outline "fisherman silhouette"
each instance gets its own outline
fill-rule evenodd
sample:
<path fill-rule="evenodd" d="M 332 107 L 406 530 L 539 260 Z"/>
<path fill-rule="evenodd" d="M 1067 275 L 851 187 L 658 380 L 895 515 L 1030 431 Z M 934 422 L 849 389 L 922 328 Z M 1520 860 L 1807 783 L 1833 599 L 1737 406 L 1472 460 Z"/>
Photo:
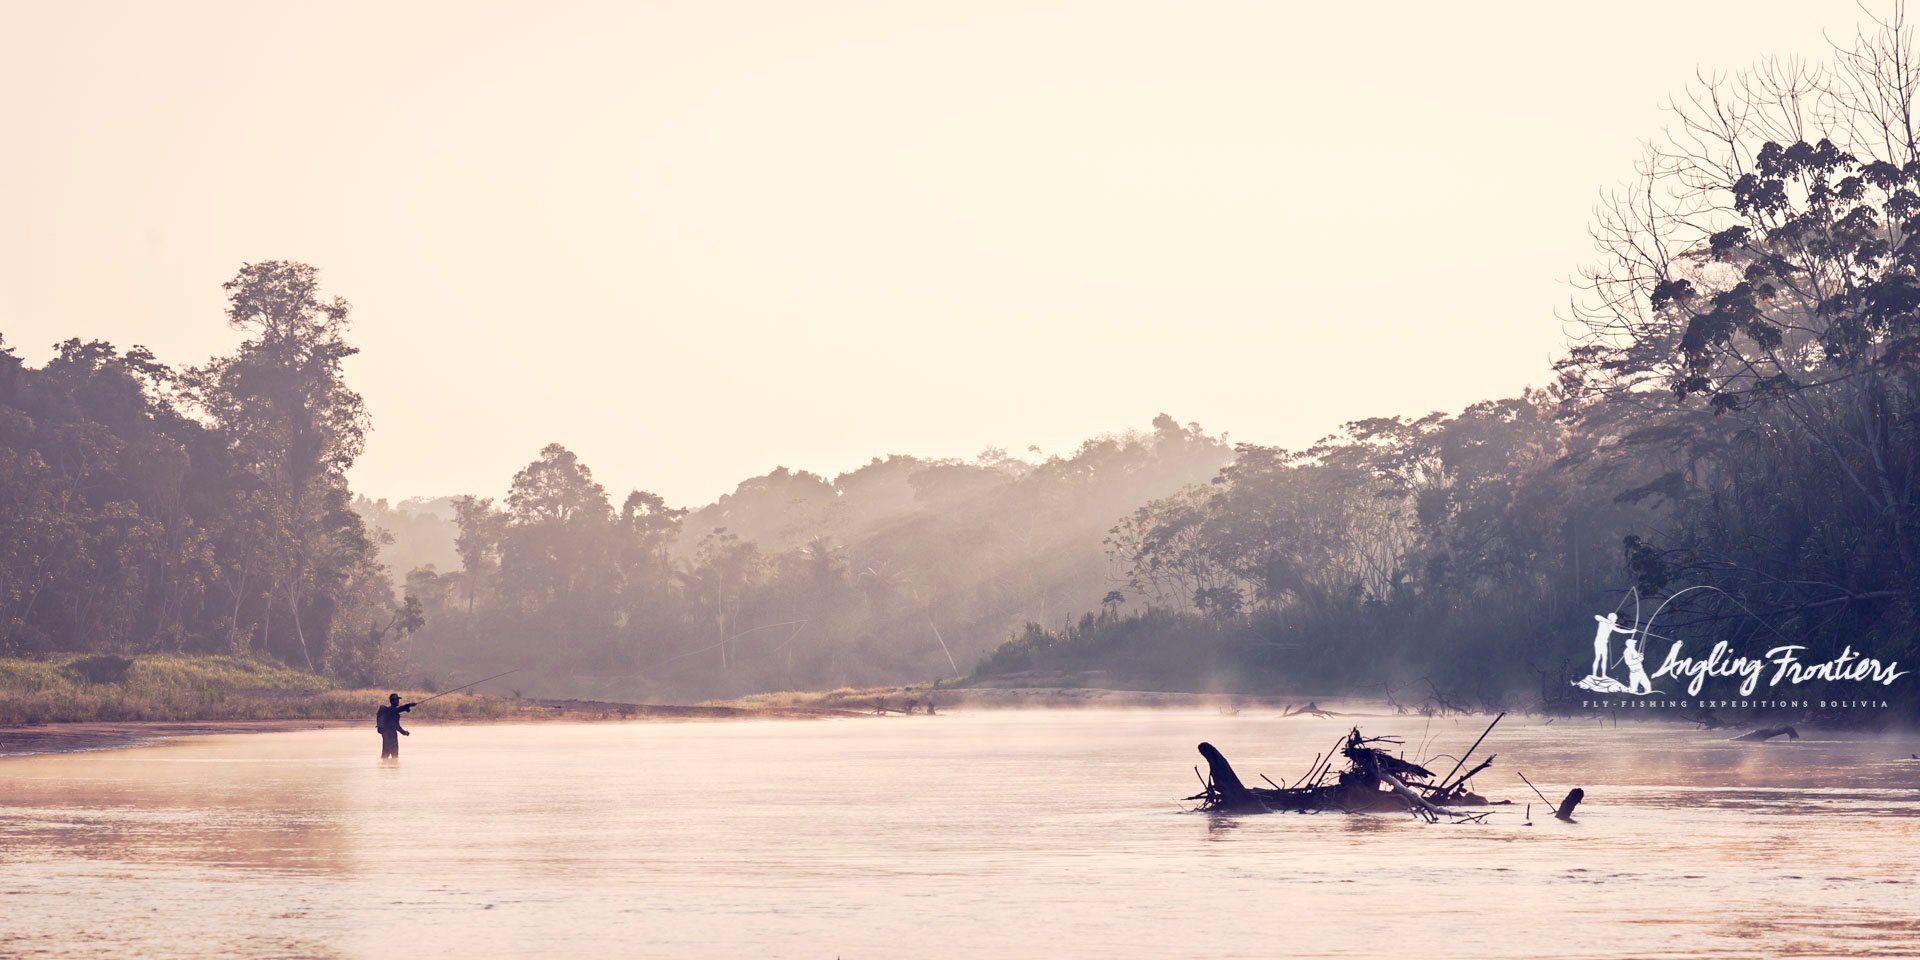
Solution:
<path fill-rule="evenodd" d="M 1643 695 L 1653 692 L 1650 678 L 1644 667 L 1644 635 L 1634 635 L 1630 634 L 1624 645 L 1623 658 L 1629 670 L 1629 679 L 1628 692 L 1635 695 Z"/>
<path fill-rule="evenodd" d="M 400 704 L 400 694 L 394 693 L 389 695 L 389 704 L 378 709 L 376 713 L 376 729 L 382 736 L 382 748 L 381 759 L 398 759 L 398 736 L 411 734 L 400 725 L 400 714 L 410 710 L 416 703 Z"/>
<path fill-rule="evenodd" d="M 1603 678 L 1608 676 L 1612 632 L 1632 635 L 1635 631 L 1631 628 L 1621 628 L 1618 624 L 1618 612 L 1605 615 L 1595 615 L 1594 619 L 1599 623 L 1594 640 L 1594 658 L 1589 677 Z"/>
<path fill-rule="evenodd" d="M 1644 694 L 1651 691 L 1651 683 L 1643 667 L 1644 651 L 1632 641 L 1637 629 L 1619 627 L 1617 612 L 1593 617 L 1598 623 L 1594 640 L 1594 659 L 1588 676 L 1573 682 L 1574 686 L 1596 692 Z M 1624 684 L 1609 675 L 1611 638 L 1614 633 L 1628 634 L 1623 657 L 1627 661 L 1632 686 Z"/>

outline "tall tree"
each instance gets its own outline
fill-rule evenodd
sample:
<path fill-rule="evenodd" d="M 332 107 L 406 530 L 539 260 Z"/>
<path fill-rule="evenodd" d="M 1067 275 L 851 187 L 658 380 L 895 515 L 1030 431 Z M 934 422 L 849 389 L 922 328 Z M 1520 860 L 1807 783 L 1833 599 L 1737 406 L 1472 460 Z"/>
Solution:
<path fill-rule="evenodd" d="M 469 495 L 456 498 L 453 502 L 458 533 L 455 545 L 462 564 L 463 586 L 469 617 L 473 614 L 478 596 L 486 590 L 493 577 L 497 575 L 500 559 L 500 548 L 506 521 L 505 515 L 494 507 L 492 498 L 480 498 Z"/>
<path fill-rule="evenodd" d="M 1920 129 L 1915 112 L 1920 70 L 1912 29 L 1899 8 L 1839 47 L 1830 63 L 1771 62 L 1692 91 L 1678 103 L 1672 138 L 1650 148 L 1639 184 L 1605 209 L 1598 233 L 1605 259 L 1587 278 L 1592 297 L 1579 315 L 1587 335 L 1566 364 L 1591 397 L 1595 421 L 1618 422 L 1620 409 L 1631 410 L 1627 441 L 1655 438 L 1683 453 L 1672 469 L 1641 488 L 1674 497 L 1680 525 L 1663 536 L 1634 543 L 1642 583 L 1716 586 L 1686 598 L 1680 616 L 1737 630 L 1759 612 L 1776 629 L 1801 632 L 1815 652 L 1845 645 L 1911 655 L 1920 614 L 1920 230 Z"/>
<path fill-rule="evenodd" d="M 361 519 L 350 509 L 345 473 L 363 449 L 369 420 L 361 397 L 344 383 L 342 364 L 358 351 L 344 340 L 351 309 L 345 298 L 321 296 L 316 268 L 287 260 L 247 264 L 227 283 L 229 324 L 248 335 L 235 353 L 193 370 L 188 380 L 191 397 L 225 438 L 234 465 L 257 496 L 235 501 L 235 525 L 261 533 L 254 557 L 235 560 L 230 574 L 243 580 L 259 573 L 266 581 L 265 602 L 260 612 L 262 644 L 271 644 L 270 617 L 277 606 L 291 622 L 298 659 L 311 670 L 323 658 L 332 615 L 361 565 L 375 562 Z"/>

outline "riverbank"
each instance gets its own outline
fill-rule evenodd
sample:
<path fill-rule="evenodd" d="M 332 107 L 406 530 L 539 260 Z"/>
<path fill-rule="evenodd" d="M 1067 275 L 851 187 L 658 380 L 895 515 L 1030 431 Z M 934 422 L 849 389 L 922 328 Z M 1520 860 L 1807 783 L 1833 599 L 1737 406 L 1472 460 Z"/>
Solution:
<path fill-rule="evenodd" d="M 131 658 L 78 656 L 40 660 L 0 658 L 0 757 L 129 748 L 190 736 L 285 732 L 371 725 L 372 710 L 385 701 L 388 690 L 340 688 L 325 678 L 245 658 L 155 655 Z M 1089 687 L 941 687 L 903 686 L 773 693 L 689 705 L 511 697 L 458 693 L 437 698 L 418 719 L 434 723 L 655 720 L 816 719 L 894 713 L 957 709 L 1066 708 L 1282 709 L 1286 704 L 1276 699 L 1170 692 L 1114 690 Z M 404 700 L 426 700 L 432 691 L 400 689 Z"/>
<path fill-rule="evenodd" d="M 371 724 L 372 711 L 386 700 L 389 688 L 347 688 L 323 677 L 244 657 L 162 655 L 129 657 L 72 655 L 42 659 L 0 658 L 0 756 L 112 749 L 195 735 L 286 731 Z M 672 705 L 512 697 L 455 693 L 435 698 L 416 718 L 437 723 L 567 720 L 642 720 L 792 719 L 859 715 L 865 712 L 797 705 Z M 406 701 L 425 701 L 435 692 L 403 686 L 397 690 Z"/>
<path fill-rule="evenodd" d="M 0 658 L 0 726 L 19 727 L 50 723 L 301 721 L 360 720 L 387 697 L 388 689 L 350 689 L 323 677 L 246 657 L 162 655 L 123 657 L 107 655 L 57 657 L 45 659 Z M 518 699 L 454 694 L 435 701 L 435 714 L 448 719 L 517 719 L 546 712 L 535 704 Z M 398 691 L 409 700 L 426 699 L 432 692 L 402 686 Z"/>
<path fill-rule="evenodd" d="M 384 696 L 370 691 L 338 691 L 324 699 L 330 708 L 353 696 L 352 709 L 342 716 L 308 718 L 91 721 L 53 722 L 0 725 L 0 758 L 55 753 L 74 753 L 147 746 L 183 737 L 286 732 L 321 729 L 371 727 L 372 712 Z M 454 724 L 549 721 L 812 719 L 867 716 L 858 712 L 832 709 L 643 704 L 572 700 L 523 700 L 455 695 L 437 700 L 429 707 L 434 712 L 409 719 L 407 723 Z M 448 714 L 438 708 L 457 699 L 465 701 L 463 709 Z"/>
<path fill-rule="evenodd" d="M 912 685 L 838 689 L 830 691 L 787 691 L 746 696 L 709 702 L 716 705 L 756 709 L 802 708 L 846 710 L 856 712 L 906 712 L 924 713 L 927 703 L 932 703 L 936 711 L 957 708 L 987 708 L 1008 709 L 1031 708 L 1137 708 L 1218 709 L 1231 712 L 1240 709 L 1283 709 L 1305 703 L 1302 698 L 1116 689 L 1074 686 L 940 686 Z"/>
<path fill-rule="evenodd" d="M 1214 710 L 1226 715 L 1338 718 L 1359 721 L 1413 717 L 1452 719 L 1492 716 L 1488 711 L 1455 709 L 1424 712 L 1374 698 L 1336 694 L 1274 696 L 1115 689 L 1092 686 L 1043 686 L 1003 685 L 955 686 L 915 685 L 767 693 L 714 701 L 710 704 L 753 709 L 832 709 L 859 713 L 924 714 L 930 701 L 937 713 L 959 709 L 1137 709 Z M 1761 727 L 1794 725 L 1800 732 L 1843 735 L 1915 730 L 1919 725 L 1896 705 L 1881 700 L 1849 708 L 1840 705 L 1741 709 L 1733 707 L 1713 708 L 1703 703 L 1668 708 L 1633 701 L 1579 709 L 1512 708 L 1502 712 L 1514 717 L 1528 716 L 1551 722 L 1618 725 L 1624 722 L 1672 722 L 1733 737 Z"/>
<path fill-rule="evenodd" d="M 241 733 L 269 733 L 351 726 L 355 722 L 344 720 L 302 721 L 271 720 L 265 721 L 164 722 L 124 722 L 118 723 L 84 722 L 0 727 L 0 757 L 21 756 L 54 753 L 73 753 L 147 746 L 181 737 Z"/>

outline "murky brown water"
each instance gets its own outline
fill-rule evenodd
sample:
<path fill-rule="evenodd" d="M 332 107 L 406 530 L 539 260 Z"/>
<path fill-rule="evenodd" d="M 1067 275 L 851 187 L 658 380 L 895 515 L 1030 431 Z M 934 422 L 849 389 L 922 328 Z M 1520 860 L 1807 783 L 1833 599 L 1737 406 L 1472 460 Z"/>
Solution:
<path fill-rule="evenodd" d="M 1489 742 L 1500 760 L 1477 784 L 1493 797 L 1532 798 L 1512 772 L 1522 769 L 1555 799 L 1575 784 L 1589 792 L 1573 826 L 1513 807 L 1482 825 L 1427 825 L 1393 816 L 1278 815 L 1227 820 L 1183 813 L 1174 799 L 1193 792 L 1197 741 L 1214 741 L 1245 774 L 1296 775 L 1346 728 L 1347 721 L 1204 713 L 1057 711 L 846 721 L 438 726 L 423 718 L 397 766 L 379 764 L 372 730 L 215 737 L 99 754 L 0 759 L 0 956 L 491 957 L 549 954 L 613 957 L 1601 957 L 1920 956 L 1920 897 L 1911 885 L 1920 815 L 1920 743 L 1915 738 L 1747 744 L 1677 726 L 1505 720 Z M 1486 720 L 1359 719 L 1368 734 L 1405 734 L 1411 757 L 1463 749 Z"/>

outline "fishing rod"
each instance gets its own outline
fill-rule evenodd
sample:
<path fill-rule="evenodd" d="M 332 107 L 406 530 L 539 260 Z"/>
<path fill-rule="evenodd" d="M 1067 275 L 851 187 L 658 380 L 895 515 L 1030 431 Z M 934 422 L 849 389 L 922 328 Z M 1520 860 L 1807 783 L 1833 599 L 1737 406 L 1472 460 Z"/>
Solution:
<path fill-rule="evenodd" d="M 412 704 L 412 706 L 419 706 L 438 698 L 473 687 L 486 682 L 519 672 L 525 668 L 516 668 L 511 670 L 485 678 L 448 690 Z"/>
<path fill-rule="evenodd" d="M 1637 587 L 1633 588 L 1636 606 L 1635 629 L 1644 636 L 1673 641 L 1673 638 L 1651 633 L 1650 627 L 1667 605 L 1682 595 L 1698 590 L 1709 590 L 1721 595 L 1743 611 L 1752 619 L 1785 642 L 1791 644 L 1792 640 L 1728 591 L 1709 584 L 1698 584 L 1673 593 L 1665 598 L 1643 625 L 1638 623 L 1639 599 Z M 1624 648 L 1622 657 L 1613 661 L 1612 666 L 1618 666 L 1624 659 Z"/>

